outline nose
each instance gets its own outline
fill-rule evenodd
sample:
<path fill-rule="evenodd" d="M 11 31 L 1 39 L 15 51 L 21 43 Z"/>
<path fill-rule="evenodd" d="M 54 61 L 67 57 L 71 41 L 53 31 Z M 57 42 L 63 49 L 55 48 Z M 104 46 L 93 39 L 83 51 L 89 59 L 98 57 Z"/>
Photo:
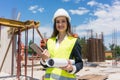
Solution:
<path fill-rule="evenodd" d="M 59 23 L 60 27 L 62 24 L 63 23 Z"/>

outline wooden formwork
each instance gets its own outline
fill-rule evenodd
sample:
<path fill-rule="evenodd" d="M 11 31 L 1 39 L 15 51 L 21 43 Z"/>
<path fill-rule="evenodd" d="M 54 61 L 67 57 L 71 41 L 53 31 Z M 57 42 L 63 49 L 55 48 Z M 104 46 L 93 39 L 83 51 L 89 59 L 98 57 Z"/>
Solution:
<path fill-rule="evenodd" d="M 88 61 L 93 62 L 101 62 L 105 60 L 104 46 L 103 41 L 102 39 L 92 38 L 91 38 L 87 40 L 87 55 L 86 55 L 88 59 Z"/>

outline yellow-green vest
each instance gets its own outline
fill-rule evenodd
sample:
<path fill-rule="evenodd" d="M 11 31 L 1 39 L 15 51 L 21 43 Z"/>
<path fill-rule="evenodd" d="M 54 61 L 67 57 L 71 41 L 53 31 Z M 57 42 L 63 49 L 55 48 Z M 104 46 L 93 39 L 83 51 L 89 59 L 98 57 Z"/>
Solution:
<path fill-rule="evenodd" d="M 55 38 L 50 38 L 47 42 L 47 47 L 49 52 L 51 56 L 51 58 L 60 58 L 69 59 L 71 53 L 77 39 L 78 38 L 70 37 L 66 37 L 60 44 L 58 49 L 56 46 L 56 38 L 54 37 Z M 46 69 L 45 80 L 77 80 L 74 78 L 76 78 L 75 74 L 71 74 L 68 72 L 59 68 L 49 67 L 51 68 L 48 68 Z"/>

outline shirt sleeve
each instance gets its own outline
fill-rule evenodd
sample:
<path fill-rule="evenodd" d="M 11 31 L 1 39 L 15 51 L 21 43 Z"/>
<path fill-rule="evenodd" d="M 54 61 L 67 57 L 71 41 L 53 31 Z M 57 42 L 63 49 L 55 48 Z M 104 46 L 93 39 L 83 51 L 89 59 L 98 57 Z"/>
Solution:
<path fill-rule="evenodd" d="M 48 67 L 46 63 L 46 62 L 43 61 L 41 57 L 40 62 L 40 64 L 45 68 L 47 68 Z"/>
<path fill-rule="evenodd" d="M 43 61 L 41 57 L 40 62 L 41 64 L 46 65 L 46 62 Z"/>
<path fill-rule="evenodd" d="M 77 66 L 73 65 L 73 70 L 71 71 L 69 71 L 69 73 L 74 74 L 76 71 L 76 67 Z"/>

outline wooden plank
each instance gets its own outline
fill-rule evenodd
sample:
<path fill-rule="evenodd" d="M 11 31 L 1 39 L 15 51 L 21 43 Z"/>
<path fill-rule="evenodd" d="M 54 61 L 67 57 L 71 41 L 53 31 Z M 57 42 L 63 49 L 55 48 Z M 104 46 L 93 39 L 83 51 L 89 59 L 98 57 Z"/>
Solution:
<path fill-rule="evenodd" d="M 94 75 L 96 76 L 88 80 L 106 80 L 108 76 L 104 75 Z"/>
<path fill-rule="evenodd" d="M 20 28 L 24 27 L 24 22 L 14 20 L 2 18 L 0 18 L 0 24 L 5 26 L 14 27 L 20 27 Z"/>
<path fill-rule="evenodd" d="M 92 74 L 88 75 L 85 75 L 78 78 L 78 80 L 87 80 L 93 77 L 95 77 L 95 75 L 90 75 Z"/>
<path fill-rule="evenodd" d="M 107 79 L 108 76 L 106 75 L 99 75 L 91 74 L 87 74 L 89 75 L 85 75 L 78 78 L 78 80 L 103 80 Z"/>
<path fill-rule="evenodd" d="M 30 29 L 34 27 L 34 28 L 38 28 L 40 24 L 40 22 L 37 22 L 32 20 L 28 20 L 24 22 L 10 19 L 0 18 L 0 25 L 2 25 L 6 27 L 11 27 L 9 31 L 8 29 L 8 33 L 11 34 L 13 32 L 13 28 L 17 28 L 15 29 L 15 33 L 18 33 L 18 28 L 20 28 L 20 31 L 24 31 L 28 29 Z"/>
<path fill-rule="evenodd" d="M 40 24 L 40 22 L 36 22 L 32 20 L 28 20 L 24 22 L 10 19 L 0 18 L 0 25 L 2 25 L 8 27 L 17 28 L 21 28 L 22 31 L 26 29 L 27 26 L 29 30 L 31 28 L 34 26 L 34 27 L 38 27 Z M 16 30 L 15 32 L 17 32 Z"/>

